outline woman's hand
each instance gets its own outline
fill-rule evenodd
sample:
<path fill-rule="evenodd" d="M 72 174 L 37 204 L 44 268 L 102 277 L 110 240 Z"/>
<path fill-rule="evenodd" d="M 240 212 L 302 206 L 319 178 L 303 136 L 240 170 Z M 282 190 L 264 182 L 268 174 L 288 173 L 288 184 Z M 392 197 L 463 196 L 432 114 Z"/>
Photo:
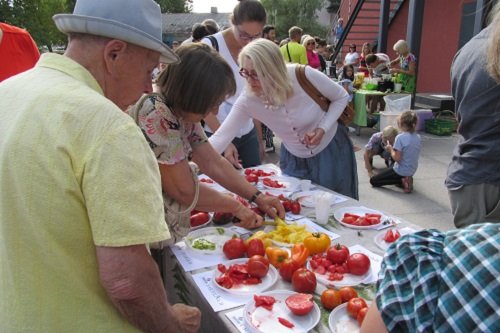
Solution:
<path fill-rule="evenodd" d="M 273 219 L 278 216 L 282 219 L 286 218 L 285 217 L 285 210 L 281 202 L 277 197 L 263 194 L 259 194 L 256 199 L 255 202 L 258 206 L 260 210 L 264 212 L 268 215 L 272 217 Z"/>
<path fill-rule="evenodd" d="M 252 229 L 259 228 L 263 223 L 263 218 L 250 209 L 241 204 L 240 203 L 237 210 L 233 212 L 233 216 L 234 215 L 241 221 L 235 225 L 248 229 Z"/>
<path fill-rule="evenodd" d="M 238 169 L 242 169 L 242 165 L 240 164 L 238 151 L 234 145 L 231 142 L 224 152 L 224 156 L 234 167 Z"/>
<path fill-rule="evenodd" d="M 321 128 L 317 128 L 313 131 L 308 133 L 304 136 L 304 143 L 309 146 L 317 146 L 321 141 L 325 133 L 325 131 Z"/>

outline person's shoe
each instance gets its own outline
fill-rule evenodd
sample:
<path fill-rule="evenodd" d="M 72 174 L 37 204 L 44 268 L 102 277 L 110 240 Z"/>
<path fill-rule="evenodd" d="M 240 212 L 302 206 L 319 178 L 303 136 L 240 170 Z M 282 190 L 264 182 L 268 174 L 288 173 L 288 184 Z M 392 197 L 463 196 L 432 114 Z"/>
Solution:
<path fill-rule="evenodd" d="M 403 177 L 402 180 L 403 189 L 405 193 L 411 193 L 413 189 L 413 178 L 410 176 L 405 176 L 407 177 Z"/>

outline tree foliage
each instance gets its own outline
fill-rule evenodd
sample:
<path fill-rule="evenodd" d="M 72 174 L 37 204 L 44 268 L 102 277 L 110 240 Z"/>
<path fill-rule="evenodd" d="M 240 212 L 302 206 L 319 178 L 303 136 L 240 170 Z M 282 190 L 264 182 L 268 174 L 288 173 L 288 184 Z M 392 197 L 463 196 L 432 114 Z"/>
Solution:
<path fill-rule="evenodd" d="M 51 50 L 53 45 L 64 45 L 67 39 L 65 35 L 58 31 L 51 17 L 58 13 L 72 13 L 77 0 L 0 0 L 0 21 L 8 23 L 28 30 L 39 47 L 46 46 Z M 160 6 L 163 13 L 185 13 L 192 11 L 192 0 L 155 0 Z"/>
<path fill-rule="evenodd" d="M 288 29 L 293 26 L 298 26 L 302 28 L 305 34 L 310 34 L 316 36 L 325 37 L 329 28 L 321 25 L 317 22 L 317 11 L 322 9 L 325 4 L 325 0 L 310 0 L 306 1 L 300 0 L 260 0 L 268 13 L 268 23 L 275 25 L 277 32 L 277 36 L 283 38 L 288 37 Z"/>

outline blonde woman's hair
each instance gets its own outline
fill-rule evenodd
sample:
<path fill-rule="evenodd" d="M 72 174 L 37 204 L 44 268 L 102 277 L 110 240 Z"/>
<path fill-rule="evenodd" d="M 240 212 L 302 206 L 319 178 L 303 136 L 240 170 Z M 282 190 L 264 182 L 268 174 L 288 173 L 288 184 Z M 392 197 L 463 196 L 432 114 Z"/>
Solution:
<path fill-rule="evenodd" d="M 258 76 L 263 91 L 267 100 L 271 105 L 278 106 L 284 104 L 287 99 L 292 96 L 293 90 L 284 60 L 279 48 L 274 42 L 261 38 L 246 45 L 240 52 L 238 61 L 241 68 L 245 59 L 251 60 L 255 71 Z"/>
<path fill-rule="evenodd" d="M 487 51 L 487 70 L 494 80 L 500 83 L 500 10 L 497 10 L 496 14 L 492 23 L 492 27 L 490 32 L 489 43 Z M 496 9 L 500 9 L 500 3 L 498 3 Z"/>
<path fill-rule="evenodd" d="M 398 118 L 398 124 L 401 130 L 405 130 L 409 132 L 414 132 L 416 129 L 418 119 L 417 115 L 414 111 L 408 110 L 409 111 L 404 111 Z"/>
<path fill-rule="evenodd" d="M 315 38 L 309 35 L 305 35 L 305 38 L 303 38 L 302 45 L 305 47 L 307 47 L 308 42 L 312 40 L 313 41 L 315 42 Z"/>
<path fill-rule="evenodd" d="M 390 125 L 384 128 L 382 132 L 382 136 L 384 139 L 391 140 L 395 138 L 398 134 L 398 130 L 394 127 Z"/>
<path fill-rule="evenodd" d="M 409 48 L 407 42 L 404 40 L 399 40 L 394 44 L 393 49 L 393 50 L 399 52 L 397 53 L 404 54 L 409 53 Z"/>

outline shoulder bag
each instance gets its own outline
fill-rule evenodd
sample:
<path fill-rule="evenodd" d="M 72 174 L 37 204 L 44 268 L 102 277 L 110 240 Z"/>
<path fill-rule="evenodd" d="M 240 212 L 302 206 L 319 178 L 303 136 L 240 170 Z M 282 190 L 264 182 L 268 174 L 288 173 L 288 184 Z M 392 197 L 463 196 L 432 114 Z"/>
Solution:
<path fill-rule="evenodd" d="M 170 230 L 172 238 L 167 241 L 151 244 L 151 248 L 162 248 L 166 245 L 173 244 L 179 241 L 189 233 L 191 225 L 190 224 L 190 214 L 198 202 L 199 194 L 199 189 L 198 168 L 195 163 L 189 162 L 190 170 L 195 186 L 195 193 L 193 201 L 190 205 L 183 205 L 167 195 L 164 191 L 162 191 L 164 204 L 165 220 Z M 140 126 L 139 121 L 139 113 L 143 106 L 145 100 L 153 96 L 160 96 L 157 94 L 147 94 L 142 96 L 135 106 L 132 107 L 130 114 L 137 124 Z"/>
<path fill-rule="evenodd" d="M 305 65 L 297 65 L 295 69 L 295 73 L 298 81 L 303 90 L 318 104 L 323 111 L 327 112 L 330 104 L 330 100 L 321 94 L 321 93 L 307 78 L 305 74 Z M 338 121 L 342 123 L 344 126 L 348 126 L 352 121 L 354 117 L 354 109 L 349 105 L 347 105 L 340 117 Z"/>

